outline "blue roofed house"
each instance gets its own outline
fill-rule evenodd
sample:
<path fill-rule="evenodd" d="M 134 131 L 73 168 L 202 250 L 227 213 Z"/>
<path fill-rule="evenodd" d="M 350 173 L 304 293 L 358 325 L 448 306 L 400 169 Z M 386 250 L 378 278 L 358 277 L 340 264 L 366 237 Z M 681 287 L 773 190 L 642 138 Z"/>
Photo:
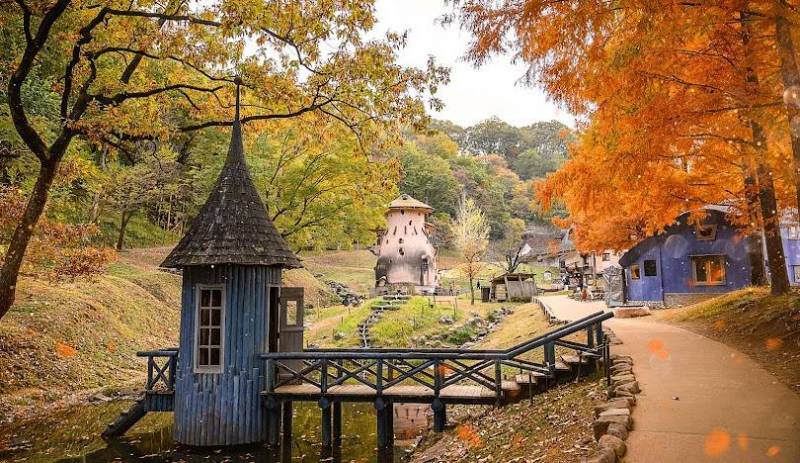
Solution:
<path fill-rule="evenodd" d="M 619 260 L 624 270 L 624 303 L 628 305 L 657 305 L 672 306 L 695 302 L 719 294 L 749 286 L 752 281 L 751 254 L 748 239 L 726 216 L 729 208 L 710 206 L 705 208 L 707 214 L 701 224 L 690 224 L 688 212 L 678 217 L 675 223 L 659 234 L 645 239 L 626 252 Z"/>

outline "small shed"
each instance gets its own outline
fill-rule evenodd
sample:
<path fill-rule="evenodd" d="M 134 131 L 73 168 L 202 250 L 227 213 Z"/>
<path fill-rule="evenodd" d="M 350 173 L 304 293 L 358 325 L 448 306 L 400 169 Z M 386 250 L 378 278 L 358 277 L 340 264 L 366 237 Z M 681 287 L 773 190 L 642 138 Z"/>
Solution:
<path fill-rule="evenodd" d="M 302 350 L 303 302 L 302 288 L 281 288 L 282 269 L 301 267 L 300 262 L 267 216 L 266 210 L 252 181 L 244 156 L 237 85 L 236 113 L 229 150 L 223 168 L 206 202 L 179 243 L 160 266 L 181 270 L 183 277 L 179 348 L 174 390 L 174 439 L 181 444 L 201 446 L 241 445 L 265 441 L 267 437 L 267 415 L 260 396 L 265 384 L 265 367 L 258 354 L 266 352 Z"/>
<path fill-rule="evenodd" d="M 537 290 L 534 273 L 505 273 L 491 279 L 491 298 L 499 302 L 508 301 L 517 301 L 528 302 L 533 297 L 537 295 Z"/>

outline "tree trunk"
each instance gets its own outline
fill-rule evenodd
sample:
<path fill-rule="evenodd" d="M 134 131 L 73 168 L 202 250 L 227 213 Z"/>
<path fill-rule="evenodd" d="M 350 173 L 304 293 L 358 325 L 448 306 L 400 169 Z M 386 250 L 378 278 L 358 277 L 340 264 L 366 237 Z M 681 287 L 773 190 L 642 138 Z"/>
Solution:
<path fill-rule="evenodd" d="M 780 60 L 781 74 L 784 92 L 793 92 L 797 96 L 789 95 L 788 101 L 785 97 L 786 102 L 787 120 L 791 143 L 794 165 L 796 194 L 797 202 L 796 207 L 800 208 L 800 133 L 796 130 L 792 130 L 792 121 L 800 122 L 800 75 L 791 33 L 791 27 L 786 17 L 788 12 L 785 0 L 775 0 L 775 29 L 777 49 Z"/>
<path fill-rule="evenodd" d="M 58 169 L 58 161 L 42 162 L 37 180 L 26 205 L 24 213 L 11 238 L 0 272 L 0 320 L 9 311 L 14 302 L 19 272 L 27 248 L 35 226 L 43 212 L 49 195 L 49 190 Z"/>
<path fill-rule="evenodd" d="M 469 276 L 470 295 L 471 301 L 471 305 L 474 305 L 475 301 L 474 289 L 473 280 L 473 276 L 471 272 Z"/>
<path fill-rule="evenodd" d="M 124 240 L 126 228 L 129 221 L 133 214 L 133 211 L 127 211 L 123 210 L 120 223 L 118 238 L 116 245 L 116 250 L 119 251 L 123 250 L 124 244 Z"/>
<path fill-rule="evenodd" d="M 763 231 L 762 220 L 760 212 L 760 204 L 758 188 L 756 181 L 755 174 L 752 170 L 751 166 L 747 166 L 748 170 L 744 180 L 745 196 L 747 207 L 747 211 L 752 230 L 747 239 L 751 266 L 751 283 L 756 286 L 764 286 L 768 284 L 765 268 L 765 260 L 763 252 Z"/>
<path fill-rule="evenodd" d="M 758 187 L 758 193 L 763 223 L 771 288 L 771 294 L 776 295 L 788 293 L 790 288 L 780 232 L 780 216 L 776 199 L 772 174 L 767 163 L 768 154 L 767 145 L 767 139 L 762 126 L 758 123 L 753 114 L 748 114 L 749 124 L 751 129 L 754 154 L 753 159 L 755 163 Z M 740 17 L 742 28 L 742 41 L 745 53 L 746 69 L 746 83 L 755 90 L 759 83 L 759 79 L 752 64 L 754 58 L 751 40 L 752 35 L 750 14 L 742 10 Z"/>
<path fill-rule="evenodd" d="M 757 147 L 757 172 L 759 188 L 758 193 L 763 220 L 764 236 L 767 249 L 767 255 L 771 286 L 771 292 L 774 296 L 788 293 L 790 289 L 780 230 L 780 216 L 775 195 L 773 179 L 769 168 L 763 160 L 767 156 L 766 149 L 766 137 L 760 124 L 751 121 L 751 125 L 754 141 Z"/>

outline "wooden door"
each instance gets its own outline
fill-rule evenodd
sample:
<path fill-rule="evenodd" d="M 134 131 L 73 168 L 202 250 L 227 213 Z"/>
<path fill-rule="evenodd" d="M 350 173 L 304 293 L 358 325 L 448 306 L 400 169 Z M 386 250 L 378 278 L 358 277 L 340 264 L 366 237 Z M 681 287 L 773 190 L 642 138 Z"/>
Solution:
<path fill-rule="evenodd" d="M 304 289 L 301 287 L 282 287 L 280 291 L 280 326 L 278 340 L 278 352 L 301 352 L 303 348 L 304 314 Z"/>

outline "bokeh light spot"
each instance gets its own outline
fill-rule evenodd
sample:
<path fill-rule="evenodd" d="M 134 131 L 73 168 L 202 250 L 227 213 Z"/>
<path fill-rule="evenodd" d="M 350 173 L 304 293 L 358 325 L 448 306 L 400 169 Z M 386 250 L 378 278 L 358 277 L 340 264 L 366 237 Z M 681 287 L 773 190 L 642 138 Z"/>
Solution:
<path fill-rule="evenodd" d="M 741 450 L 746 452 L 748 450 L 749 446 L 749 437 L 744 433 L 740 433 L 737 437 L 737 442 L 738 446 Z"/>
<path fill-rule="evenodd" d="M 772 446 L 770 447 L 769 447 L 766 453 L 767 457 L 773 458 L 779 455 L 780 453 L 780 447 L 776 446 Z"/>
<path fill-rule="evenodd" d="M 780 349 L 783 345 L 783 340 L 779 338 L 773 337 L 772 338 L 768 338 L 765 343 L 767 351 L 772 351 Z"/>
<path fill-rule="evenodd" d="M 716 457 L 720 456 L 728 451 L 731 443 L 731 436 L 725 429 L 716 429 L 707 435 L 704 445 L 704 450 L 706 455 L 712 457 Z"/>

